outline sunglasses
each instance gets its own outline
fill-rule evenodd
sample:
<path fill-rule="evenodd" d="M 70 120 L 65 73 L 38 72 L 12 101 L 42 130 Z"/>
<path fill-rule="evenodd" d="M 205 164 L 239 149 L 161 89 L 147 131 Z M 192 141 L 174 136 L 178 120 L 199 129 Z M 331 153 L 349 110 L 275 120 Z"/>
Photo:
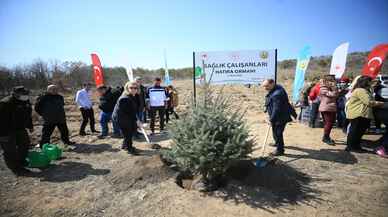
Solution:
<path fill-rule="evenodd" d="M 130 89 L 134 89 L 135 90 L 139 88 L 137 87 L 130 87 Z"/>

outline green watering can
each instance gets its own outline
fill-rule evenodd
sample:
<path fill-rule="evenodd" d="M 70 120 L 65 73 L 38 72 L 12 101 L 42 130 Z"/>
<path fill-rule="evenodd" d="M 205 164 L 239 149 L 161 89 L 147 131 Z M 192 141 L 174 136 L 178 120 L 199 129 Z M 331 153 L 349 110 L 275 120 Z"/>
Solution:
<path fill-rule="evenodd" d="M 33 168 L 44 168 L 49 166 L 51 160 L 49 158 L 45 153 L 37 151 L 29 151 L 29 152 L 26 159 L 28 163 L 28 167 Z"/>
<path fill-rule="evenodd" d="M 58 160 L 62 155 L 62 151 L 57 145 L 53 144 L 44 144 L 42 147 L 42 152 L 46 154 L 50 160 Z"/>

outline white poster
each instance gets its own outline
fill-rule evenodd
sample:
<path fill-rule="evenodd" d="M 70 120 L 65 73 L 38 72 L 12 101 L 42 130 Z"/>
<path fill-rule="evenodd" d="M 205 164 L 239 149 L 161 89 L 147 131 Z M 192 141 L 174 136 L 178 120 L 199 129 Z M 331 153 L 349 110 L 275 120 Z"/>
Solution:
<path fill-rule="evenodd" d="M 200 83 L 205 80 L 213 84 L 256 84 L 260 83 L 266 79 L 275 79 L 275 50 L 244 50 L 242 51 L 225 51 L 203 52 L 199 52 L 195 53 L 195 74 L 196 82 Z"/>

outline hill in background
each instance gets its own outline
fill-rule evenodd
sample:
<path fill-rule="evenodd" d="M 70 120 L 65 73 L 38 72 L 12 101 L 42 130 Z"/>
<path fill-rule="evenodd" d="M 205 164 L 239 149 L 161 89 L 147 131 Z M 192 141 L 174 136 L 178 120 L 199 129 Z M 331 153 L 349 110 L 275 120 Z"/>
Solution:
<path fill-rule="evenodd" d="M 46 62 L 40 59 L 36 59 L 31 64 L 23 65 L 18 65 L 12 68 L 4 67 L 0 67 L 0 95 L 4 95 L 9 93 L 13 86 L 24 85 L 31 89 L 44 89 L 48 84 L 55 83 L 64 90 L 74 91 L 74 89 L 79 88 L 86 82 L 93 82 L 92 69 L 91 65 L 81 62 L 65 61 L 67 62 L 53 61 Z M 318 78 L 324 74 L 329 73 L 332 56 L 320 56 L 318 57 L 312 57 L 307 69 L 306 76 L 307 80 Z M 365 63 L 369 52 L 356 52 L 348 54 L 347 61 L 345 75 L 348 77 L 354 77 L 360 74 L 363 66 Z M 104 76 L 106 84 L 113 86 L 123 85 L 127 81 L 126 68 L 119 65 L 119 67 L 104 67 Z M 278 61 L 278 78 L 280 82 L 287 80 L 292 80 L 294 76 L 296 64 L 296 59 Z M 164 68 L 151 70 L 142 68 L 134 68 L 134 76 L 140 76 L 144 79 L 146 83 L 150 83 L 157 76 L 164 77 Z M 169 69 L 170 77 L 173 80 L 192 79 L 192 67 L 177 69 Z M 384 63 L 382 71 L 383 74 L 388 74 L 388 64 Z"/>

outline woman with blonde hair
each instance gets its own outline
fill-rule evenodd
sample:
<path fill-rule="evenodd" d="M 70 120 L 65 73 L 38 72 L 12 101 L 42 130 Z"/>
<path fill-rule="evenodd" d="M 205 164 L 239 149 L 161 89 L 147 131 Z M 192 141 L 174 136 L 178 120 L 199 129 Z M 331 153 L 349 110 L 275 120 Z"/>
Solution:
<path fill-rule="evenodd" d="M 122 149 L 127 150 L 129 154 L 137 155 L 138 151 L 137 149 L 133 147 L 132 137 L 137 131 L 137 127 L 141 125 L 141 122 L 137 120 L 137 113 L 139 109 L 139 104 L 138 99 L 136 95 L 138 91 L 138 84 L 135 82 L 127 82 L 124 88 L 124 91 L 122 95 L 118 100 L 115 106 L 112 117 L 114 121 L 118 124 L 119 128 L 120 128 L 124 138 L 122 146 Z"/>

